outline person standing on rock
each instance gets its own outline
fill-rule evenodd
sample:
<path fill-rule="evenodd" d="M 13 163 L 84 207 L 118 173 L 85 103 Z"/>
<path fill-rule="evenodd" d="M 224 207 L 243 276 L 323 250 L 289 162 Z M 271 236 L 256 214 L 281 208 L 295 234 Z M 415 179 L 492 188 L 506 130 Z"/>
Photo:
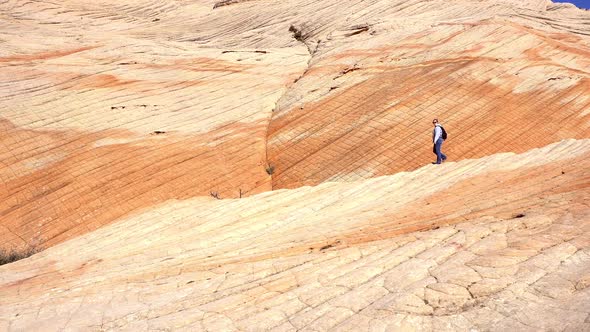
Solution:
<path fill-rule="evenodd" d="M 438 119 L 434 119 L 432 122 L 434 126 L 433 135 L 433 153 L 437 155 L 437 160 L 435 164 L 440 164 L 446 160 L 447 156 L 443 154 L 441 150 L 443 142 L 447 137 L 446 132 L 443 127 L 439 124 Z"/>

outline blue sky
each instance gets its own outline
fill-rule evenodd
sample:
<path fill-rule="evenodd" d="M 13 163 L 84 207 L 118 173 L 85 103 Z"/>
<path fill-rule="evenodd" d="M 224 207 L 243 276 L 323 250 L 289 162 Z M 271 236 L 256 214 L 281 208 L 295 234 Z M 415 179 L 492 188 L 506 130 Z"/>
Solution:
<path fill-rule="evenodd" d="M 581 8 L 590 9 L 590 0 L 551 0 L 554 2 L 567 2 L 575 4 L 577 7 Z"/>

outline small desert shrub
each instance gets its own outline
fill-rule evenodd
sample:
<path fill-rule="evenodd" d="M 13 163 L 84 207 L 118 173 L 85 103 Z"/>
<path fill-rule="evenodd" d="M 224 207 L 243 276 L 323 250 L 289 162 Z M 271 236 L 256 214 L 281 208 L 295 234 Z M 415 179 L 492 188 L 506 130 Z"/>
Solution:
<path fill-rule="evenodd" d="M 268 175 L 272 175 L 274 173 L 275 167 L 273 165 L 269 165 L 266 167 L 266 171 Z"/>
<path fill-rule="evenodd" d="M 301 30 L 292 25 L 291 25 L 289 29 L 289 32 L 291 32 L 296 40 L 300 42 L 304 42 L 305 41 Z"/>
<path fill-rule="evenodd" d="M 20 250 L 14 249 L 9 250 L 0 249 L 0 265 L 8 264 L 28 257 L 40 251 L 39 247 L 33 246 Z"/>

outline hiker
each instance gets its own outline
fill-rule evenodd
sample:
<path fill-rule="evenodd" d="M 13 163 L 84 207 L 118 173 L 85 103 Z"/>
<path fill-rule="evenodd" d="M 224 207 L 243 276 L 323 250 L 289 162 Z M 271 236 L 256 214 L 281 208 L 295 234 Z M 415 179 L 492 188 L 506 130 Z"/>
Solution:
<path fill-rule="evenodd" d="M 441 152 L 442 144 L 446 138 L 446 133 L 442 126 L 439 124 L 438 119 L 434 119 L 432 122 L 434 126 L 433 135 L 433 153 L 437 155 L 437 160 L 435 164 L 440 164 L 447 159 L 446 155 Z"/>

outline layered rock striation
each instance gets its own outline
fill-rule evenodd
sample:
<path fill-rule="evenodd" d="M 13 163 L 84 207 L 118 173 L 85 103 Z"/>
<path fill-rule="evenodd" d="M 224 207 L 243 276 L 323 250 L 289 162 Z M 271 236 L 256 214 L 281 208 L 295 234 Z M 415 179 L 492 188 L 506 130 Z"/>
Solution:
<path fill-rule="evenodd" d="M 156 208 L 47 249 L 33 257 L 0 267 L 0 288 L 3 294 L 0 309 L 0 328 L 4 330 L 123 330 L 264 331 L 366 331 L 547 330 L 580 331 L 589 329 L 590 293 L 590 140 L 569 140 L 519 155 L 501 154 L 439 166 L 429 165 L 412 172 L 347 183 L 328 183 L 317 186 L 265 193 L 246 198 L 221 200 L 201 198 L 164 203 Z"/>
<path fill-rule="evenodd" d="M 424 3 L 404 2 L 367 17 L 355 16 L 336 29 L 324 34 L 303 28 L 307 43 L 315 45 L 310 67 L 303 76 L 281 99 L 271 121 L 268 136 L 268 162 L 276 166 L 273 188 L 293 188 L 303 185 L 314 185 L 327 181 L 348 181 L 415 169 L 431 159 L 431 120 L 438 117 L 450 134 L 445 148 L 454 159 L 477 158 L 500 152 L 522 152 L 568 138 L 584 138 L 589 136 L 590 78 L 588 14 L 551 5 L 541 12 L 533 3 L 520 3 L 523 7 L 495 2 L 434 2 Z"/>
<path fill-rule="evenodd" d="M 9 0 L 0 3 L 0 183 L 0 249 L 46 248 L 35 256 L 0 267 L 0 330 L 144 330 L 239 331 L 544 330 L 582 331 L 590 329 L 590 206 L 590 13 L 575 7 L 546 1 L 392 1 L 388 0 L 350 1 L 253 0 L 205 1 L 65 1 L 58 3 Z M 443 148 L 450 160 L 442 165 L 432 165 L 431 118 L 439 118 L 450 135 Z"/>
<path fill-rule="evenodd" d="M 309 56 L 306 48 L 293 39 L 285 26 L 283 39 L 261 45 L 251 38 L 241 38 L 236 43 L 210 31 L 204 38 L 203 26 L 214 30 L 217 24 L 205 23 L 210 5 L 160 2 L 95 3 L 70 1 L 57 5 L 35 2 L 7 1 L 0 4 L 4 23 L 0 29 L 4 49 L 0 60 L 1 158 L 0 225 L 1 247 L 20 247 L 33 243 L 46 247 L 98 228 L 131 213 L 169 200 L 213 195 L 221 198 L 238 197 L 271 190 L 271 181 L 266 169 L 266 134 L 272 108 L 291 83 L 305 70 Z"/>
<path fill-rule="evenodd" d="M 0 228 L 5 247 L 21 247 L 33 242 L 46 248 L 167 200 L 209 195 L 222 198 L 242 197 L 274 189 L 313 185 L 328 181 L 350 181 L 415 169 L 430 161 L 430 120 L 438 116 L 451 134 L 445 147 L 452 159 L 477 158 L 500 152 L 521 152 L 565 139 L 590 137 L 588 12 L 544 1 L 370 1 L 356 2 L 246 1 L 202 2 L 168 1 L 94 2 L 68 1 L 57 4 L 11 0 L 0 3 L 2 13 L 0 70 L 2 145 Z"/>

